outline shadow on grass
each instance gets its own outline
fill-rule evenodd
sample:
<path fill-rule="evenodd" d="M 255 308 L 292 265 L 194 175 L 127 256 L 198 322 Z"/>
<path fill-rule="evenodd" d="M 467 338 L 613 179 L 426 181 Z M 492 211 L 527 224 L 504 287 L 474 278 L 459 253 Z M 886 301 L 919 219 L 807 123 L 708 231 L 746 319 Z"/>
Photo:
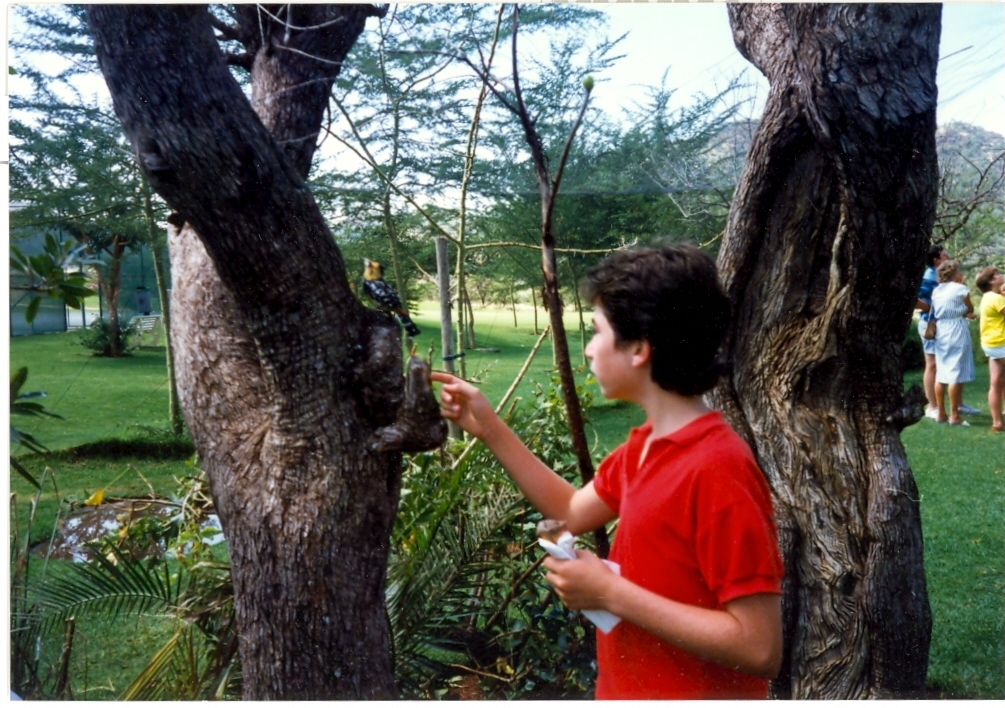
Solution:
<path fill-rule="evenodd" d="M 196 452 L 191 440 L 186 437 L 166 437 L 162 439 L 121 439 L 113 438 L 101 440 L 73 447 L 63 451 L 52 453 L 54 458 L 71 460 L 93 458 L 102 458 L 114 460 L 127 457 L 136 457 L 157 460 L 177 460 L 189 458 Z"/>

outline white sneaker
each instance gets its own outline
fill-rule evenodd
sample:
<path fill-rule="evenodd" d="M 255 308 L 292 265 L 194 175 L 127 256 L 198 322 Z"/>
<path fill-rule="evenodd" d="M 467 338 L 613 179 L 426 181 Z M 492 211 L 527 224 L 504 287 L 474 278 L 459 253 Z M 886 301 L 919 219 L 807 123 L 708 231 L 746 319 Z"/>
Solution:
<path fill-rule="evenodd" d="M 981 410 L 968 406 L 962 403 L 959 407 L 959 412 L 966 415 L 981 415 Z"/>
<path fill-rule="evenodd" d="M 938 408 L 928 408 L 925 413 L 925 417 L 928 418 L 938 420 Z"/>

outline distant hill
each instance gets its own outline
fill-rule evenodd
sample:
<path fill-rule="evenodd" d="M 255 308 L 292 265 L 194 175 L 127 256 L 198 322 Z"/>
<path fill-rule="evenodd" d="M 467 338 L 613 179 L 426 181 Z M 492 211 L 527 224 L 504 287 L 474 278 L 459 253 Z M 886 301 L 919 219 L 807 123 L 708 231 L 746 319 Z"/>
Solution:
<path fill-rule="evenodd" d="M 955 121 L 938 127 L 936 133 L 936 144 L 941 163 L 952 155 L 958 155 L 966 158 L 978 165 L 983 166 L 995 156 L 1005 150 L 1005 136 L 968 123 Z M 712 163 L 734 166 L 737 179 L 758 124 L 758 120 L 737 120 L 725 126 L 714 141 L 708 155 Z"/>
<path fill-rule="evenodd" d="M 1005 136 L 964 122 L 951 122 L 937 128 L 936 137 L 937 149 L 942 160 L 950 151 L 955 152 L 979 165 L 985 164 L 995 156 L 1005 150 Z"/>

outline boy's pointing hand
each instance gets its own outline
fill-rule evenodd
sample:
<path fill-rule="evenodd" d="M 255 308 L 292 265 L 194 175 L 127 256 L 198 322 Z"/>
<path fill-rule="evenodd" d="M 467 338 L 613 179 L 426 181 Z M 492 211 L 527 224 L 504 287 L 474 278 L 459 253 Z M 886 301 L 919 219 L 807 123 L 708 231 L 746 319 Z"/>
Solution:
<path fill-rule="evenodd" d="M 492 425 L 499 420 L 492 406 L 481 391 L 471 384 L 450 374 L 442 372 L 432 372 L 430 377 L 432 381 L 442 383 L 440 398 L 443 417 L 453 421 L 464 430 L 475 437 L 484 440 L 491 431 Z"/>
<path fill-rule="evenodd" d="M 576 549 L 577 560 L 561 560 L 550 556 L 544 559 L 543 564 L 548 571 L 545 576 L 547 581 L 552 584 L 560 598 L 567 607 L 574 610 L 595 609 L 609 610 L 608 602 L 615 585 L 619 578 L 599 557 L 587 551 Z"/>

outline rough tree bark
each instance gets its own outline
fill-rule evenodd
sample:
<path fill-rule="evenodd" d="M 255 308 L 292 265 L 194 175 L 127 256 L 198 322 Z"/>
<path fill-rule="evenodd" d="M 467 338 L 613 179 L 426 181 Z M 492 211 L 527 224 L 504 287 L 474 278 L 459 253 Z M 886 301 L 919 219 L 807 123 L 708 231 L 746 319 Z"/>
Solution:
<path fill-rule="evenodd" d="M 246 699 L 392 698 L 394 694 L 384 600 L 388 539 L 398 500 L 402 450 L 427 449 L 441 442 L 446 432 L 430 390 L 403 385 L 399 327 L 389 317 L 363 307 L 352 294 L 340 254 L 305 182 L 328 93 L 347 53 L 375 8 L 367 5 L 237 6 L 234 26 L 212 19 L 204 6 L 131 6 L 90 6 L 89 19 L 99 61 L 119 117 L 152 186 L 174 210 L 169 240 L 174 278 L 171 307 L 180 392 L 187 423 L 210 482 L 230 551 Z M 253 111 L 224 62 L 242 64 L 253 73 Z M 224 58 L 210 27 L 245 44 L 246 53 Z"/>
<path fill-rule="evenodd" d="M 772 686 L 774 696 L 800 698 L 854 698 L 916 695 L 924 690 L 931 625 L 924 570 L 918 493 L 899 436 L 901 428 L 921 418 L 923 395 L 903 395 L 899 353 L 912 310 L 934 214 L 937 174 L 935 141 L 936 73 L 941 8 L 937 5 L 730 5 L 729 15 L 737 48 L 771 81 L 770 93 L 737 189 L 719 257 L 720 273 L 735 310 L 726 347 L 735 369 L 710 398 L 751 444 L 772 487 L 786 574 L 784 585 L 785 657 L 783 670 Z"/>

